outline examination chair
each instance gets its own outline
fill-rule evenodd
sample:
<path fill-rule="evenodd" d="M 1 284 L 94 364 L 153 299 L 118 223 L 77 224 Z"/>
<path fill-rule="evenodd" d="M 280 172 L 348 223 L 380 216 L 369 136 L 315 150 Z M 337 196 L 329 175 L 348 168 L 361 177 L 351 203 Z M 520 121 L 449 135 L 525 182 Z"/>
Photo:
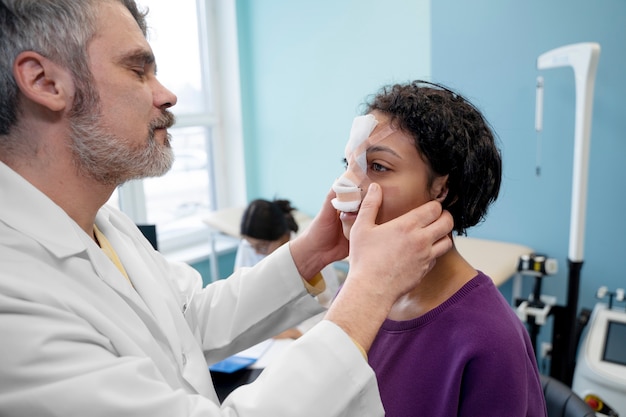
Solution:
<path fill-rule="evenodd" d="M 547 407 L 547 413 L 548 417 L 595 417 L 595 412 L 578 396 L 566 385 L 560 381 L 549 376 L 544 375 L 540 375 L 542 385 Z"/>

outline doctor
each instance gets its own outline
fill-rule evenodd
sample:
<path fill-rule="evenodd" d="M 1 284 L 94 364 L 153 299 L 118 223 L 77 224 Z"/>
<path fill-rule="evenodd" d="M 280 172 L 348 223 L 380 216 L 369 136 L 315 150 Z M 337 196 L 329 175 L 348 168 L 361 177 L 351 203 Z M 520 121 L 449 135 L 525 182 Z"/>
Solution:
<path fill-rule="evenodd" d="M 220 405 L 206 366 L 263 340 L 320 311 L 313 298 L 320 283 L 312 279 L 326 265 L 347 255 L 348 247 L 328 194 L 320 213 L 306 232 L 253 268 L 201 289 L 201 277 L 189 266 L 171 263 L 155 252 L 128 218 L 104 204 L 117 186 L 131 179 L 165 174 L 173 162 L 168 132 L 174 121 L 169 109 L 177 98 L 156 80 L 154 56 L 145 38 L 146 24 L 133 0 L 0 0 L 0 303 L 0 416 L 15 416 L 383 416 L 375 377 L 364 358 L 377 331 L 396 299 L 410 290 L 450 247 L 451 216 L 432 202 L 382 226 L 373 224 L 383 196 L 378 185 L 370 187 L 352 231 L 351 269 L 342 291 L 321 323 L 293 344 L 256 382 L 237 389 Z M 402 257 L 407 247 L 421 255 Z"/>

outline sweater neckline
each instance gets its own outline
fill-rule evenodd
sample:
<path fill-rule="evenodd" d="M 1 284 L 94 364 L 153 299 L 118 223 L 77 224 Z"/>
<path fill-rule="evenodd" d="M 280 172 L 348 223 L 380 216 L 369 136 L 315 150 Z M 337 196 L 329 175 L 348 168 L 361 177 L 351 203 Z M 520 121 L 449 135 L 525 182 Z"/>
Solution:
<path fill-rule="evenodd" d="M 411 319 L 398 321 L 390 319 L 386 319 L 380 329 L 388 331 L 402 331 L 421 327 L 431 322 L 438 316 L 451 307 L 455 305 L 474 290 L 479 287 L 492 281 L 482 271 L 478 271 L 477 275 L 462 286 L 459 290 L 438 306 L 419 317 Z"/>

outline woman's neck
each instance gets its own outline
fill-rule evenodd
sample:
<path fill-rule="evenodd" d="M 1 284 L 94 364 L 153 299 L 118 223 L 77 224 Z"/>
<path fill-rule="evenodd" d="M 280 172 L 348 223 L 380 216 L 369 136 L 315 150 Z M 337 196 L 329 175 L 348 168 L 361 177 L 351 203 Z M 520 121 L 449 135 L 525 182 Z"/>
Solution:
<path fill-rule="evenodd" d="M 477 272 L 459 253 L 454 246 L 449 252 L 437 259 L 437 262 L 433 268 L 412 291 L 399 299 L 393 306 L 388 318 L 393 320 L 400 321 L 412 319 L 422 316 L 447 300 L 469 281 L 476 276 Z"/>

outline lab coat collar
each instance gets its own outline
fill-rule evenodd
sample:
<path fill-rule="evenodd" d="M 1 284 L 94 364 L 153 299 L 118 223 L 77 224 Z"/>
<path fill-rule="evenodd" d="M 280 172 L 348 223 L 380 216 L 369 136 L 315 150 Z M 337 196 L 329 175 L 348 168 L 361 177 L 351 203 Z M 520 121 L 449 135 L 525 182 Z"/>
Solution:
<path fill-rule="evenodd" d="M 5 222 L 22 233 L 41 243 L 48 250 L 59 258 L 66 258 L 77 254 L 86 250 L 85 241 L 80 235 L 85 233 L 67 214 L 63 209 L 56 204 L 48 197 L 25 179 L 6 165 L 0 161 L 0 202 L 11 202 L 11 204 L 0 203 L 0 220 Z M 46 213 L 45 217 L 40 213 Z"/>
<path fill-rule="evenodd" d="M 20 232 L 36 241 L 48 251 L 59 259 L 65 259 L 79 255 L 90 258 L 99 277 L 121 294 L 137 303 L 140 299 L 129 286 L 121 274 L 93 241 L 64 210 L 43 193 L 21 176 L 6 165 L 0 162 L 0 201 L 10 203 L 0 204 L 0 221 L 5 222 Z"/>

